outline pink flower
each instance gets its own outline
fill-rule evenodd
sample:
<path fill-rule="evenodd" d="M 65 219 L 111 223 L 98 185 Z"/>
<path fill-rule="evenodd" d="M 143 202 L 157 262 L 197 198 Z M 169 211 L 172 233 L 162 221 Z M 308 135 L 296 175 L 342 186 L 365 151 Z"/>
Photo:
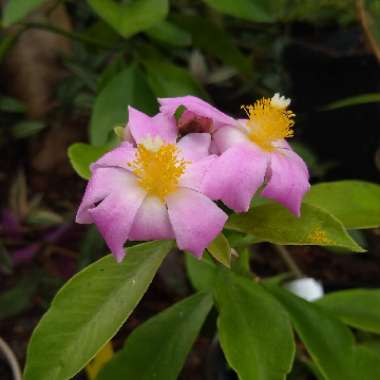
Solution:
<path fill-rule="evenodd" d="M 81 223 L 95 223 L 119 263 L 125 255 L 123 246 L 127 240 L 147 240 L 176 239 L 178 247 L 183 250 L 188 250 L 197 257 L 201 256 L 204 250 L 223 228 L 227 215 L 220 209 L 202 191 L 202 183 L 206 173 L 216 156 L 209 155 L 210 135 L 206 133 L 195 133 L 186 135 L 176 143 L 177 131 L 174 118 L 159 114 L 151 118 L 129 106 L 129 128 L 131 139 L 136 146 L 126 141 L 121 146 L 106 154 L 92 165 L 92 175 L 77 213 L 76 222 Z"/>
<path fill-rule="evenodd" d="M 290 100 L 276 94 L 270 99 L 260 99 L 253 105 L 243 107 L 249 119 L 237 120 L 232 118 L 213 107 L 206 102 L 192 96 L 187 96 L 180 98 L 164 98 L 159 100 L 161 105 L 160 111 L 168 115 L 172 115 L 180 105 L 199 116 L 213 119 L 211 130 L 213 140 L 211 150 L 221 155 L 213 163 L 204 182 L 204 190 L 211 199 L 223 201 L 227 206 L 238 212 L 244 212 L 249 209 L 252 198 L 260 188 L 264 187 L 261 195 L 281 203 L 296 215 L 300 216 L 300 209 L 303 196 L 310 189 L 308 169 L 303 161 L 291 148 L 284 138 L 293 137 L 294 114 L 286 108 L 290 105 Z"/>

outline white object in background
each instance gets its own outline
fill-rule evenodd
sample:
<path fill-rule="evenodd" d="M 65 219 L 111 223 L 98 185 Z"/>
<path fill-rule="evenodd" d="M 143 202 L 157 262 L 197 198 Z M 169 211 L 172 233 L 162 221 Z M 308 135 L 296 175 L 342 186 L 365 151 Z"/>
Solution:
<path fill-rule="evenodd" d="M 318 299 L 323 297 L 324 291 L 321 283 L 312 278 L 304 278 L 291 281 L 285 284 L 284 287 L 294 294 L 308 301 L 314 301 Z"/>

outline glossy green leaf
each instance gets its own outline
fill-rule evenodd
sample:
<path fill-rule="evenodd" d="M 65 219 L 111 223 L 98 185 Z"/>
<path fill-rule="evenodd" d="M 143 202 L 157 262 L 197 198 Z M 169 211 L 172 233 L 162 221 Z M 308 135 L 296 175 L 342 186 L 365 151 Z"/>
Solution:
<path fill-rule="evenodd" d="M 136 66 L 131 66 L 116 74 L 106 85 L 97 97 L 91 118 L 90 131 L 90 142 L 95 145 L 103 145 L 107 143 L 109 134 L 116 126 L 120 125 L 124 126 L 128 119 L 128 105 L 135 107 L 145 113 L 152 114 L 157 110 L 157 105 L 156 100 L 147 83 L 141 71 Z"/>
<path fill-rule="evenodd" d="M 331 314 L 327 312 L 320 306 L 306 301 L 277 286 L 271 286 L 270 290 L 283 305 L 289 313 L 296 331 L 305 345 L 315 364 L 327 380 L 357 380 L 359 379 L 374 380 L 378 379 L 379 369 L 380 371 L 379 361 L 374 360 L 373 356 L 364 352 L 360 346 L 355 346 L 353 336 L 350 330 L 342 323 Z"/>
<path fill-rule="evenodd" d="M 89 179 L 91 175 L 90 169 L 90 165 L 98 159 L 110 149 L 104 146 L 102 147 L 96 147 L 88 144 L 80 143 L 74 143 L 69 147 L 68 152 L 69 159 L 72 166 L 79 176 L 85 179 Z"/>
<path fill-rule="evenodd" d="M 223 233 L 220 233 L 212 242 L 207 248 L 208 252 L 218 261 L 227 267 L 230 267 L 231 261 L 231 248 L 227 239 Z"/>
<path fill-rule="evenodd" d="M 252 208 L 248 213 L 231 215 L 226 225 L 226 228 L 254 235 L 258 241 L 265 241 L 278 244 L 287 245 L 310 245 L 333 246 L 346 248 L 354 252 L 362 252 L 363 250 L 348 234 L 339 220 L 325 211 L 315 206 L 304 203 L 301 210 L 301 217 L 297 218 L 281 205 L 272 203 L 270 203 Z"/>
<path fill-rule="evenodd" d="M 369 182 L 353 180 L 344 180 L 342 181 L 322 183 L 312 186 L 310 192 L 304 197 L 304 202 L 321 208 L 333 215 L 341 221 L 346 228 L 354 229 L 367 228 L 374 228 L 380 226 L 380 186 Z"/>
<path fill-rule="evenodd" d="M 128 249 L 127 257 L 119 265 L 111 255 L 105 257 L 84 269 L 67 282 L 65 286 L 58 292 L 49 309 L 35 329 L 29 344 L 24 380 L 65 380 L 69 379 L 79 372 L 116 333 L 136 306 L 146 291 L 162 261 L 172 246 L 172 242 L 165 241 L 140 244 Z"/>
<path fill-rule="evenodd" d="M 208 255 L 204 254 L 202 259 L 195 258 L 194 256 L 187 252 L 186 253 L 185 257 L 186 269 L 187 273 L 190 281 L 194 289 L 200 291 L 208 291 L 212 290 L 215 283 L 218 269 L 217 267 Z"/>
<path fill-rule="evenodd" d="M 338 317 L 347 324 L 356 328 L 380 334 L 380 290 L 374 289 L 355 289 L 349 290 L 340 291 L 328 294 L 317 302 Z"/>
<path fill-rule="evenodd" d="M 282 12 L 284 3 L 282 0 L 233 0 L 235 1 L 227 0 L 204 0 L 208 5 L 223 13 L 246 20 L 257 22 L 274 22 Z"/>
<path fill-rule="evenodd" d="M 29 13 L 44 2 L 44 0 L 8 0 L 4 8 L 3 15 L 3 24 L 5 28 L 12 24 L 19 21 L 25 17 Z"/>
<path fill-rule="evenodd" d="M 295 346 L 290 323 L 287 315 L 277 301 L 261 286 L 253 281 L 235 275 L 227 269 L 219 272 L 215 294 L 219 311 L 218 328 L 222 348 L 229 364 L 238 374 L 240 380 L 283 380 L 291 368 L 295 351 Z"/>
<path fill-rule="evenodd" d="M 101 371 L 95 380 L 126 379 L 148 380 L 155 379 L 176 380 L 190 350 L 212 306 L 212 298 L 209 294 L 198 293 L 174 305 L 153 317 L 134 330 L 128 338 L 124 347 L 106 367 Z"/>
<path fill-rule="evenodd" d="M 168 12 L 169 8 L 168 0 L 134 0 L 130 1 L 126 4 L 119 4 L 114 0 L 87 0 L 88 2 L 97 13 L 101 17 L 107 22 L 124 37 L 129 37 L 144 30 L 148 29 L 165 18 Z"/>
<path fill-rule="evenodd" d="M 147 71 L 147 78 L 150 85 L 157 97 L 170 97 L 190 95 L 194 95 L 207 100 L 208 99 L 208 95 L 198 82 L 190 75 L 188 71 L 178 66 L 163 61 L 155 60 L 144 60 L 143 63 Z"/>
<path fill-rule="evenodd" d="M 181 46 L 181 47 L 190 45 L 192 41 L 192 37 L 190 33 L 182 28 L 182 25 L 177 25 L 165 20 L 160 22 L 153 27 L 145 31 L 148 36 L 153 39 L 162 42 L 167 43 L 174 46 Z"/>
<path fill-rule="evenodd" d="M 207 53 L 216 57 L 226 64 L 233 67 L 246 74 L 251 75 L 251 64 L 249 59 L 243 55 L 241 51 L 237 47 L 230 35 L 227 31 L 212 22 L 208 19 L 198 16 L 178 15 L 180 16 L 175 16 L 174 21 L 182 28 L 186 29 L 191 33 L 193 41 L 193 45 L 203 50 Z M 213 44 L 209 42 L 213 40 Z"/>
<path fill-rule="evenodd" d="M 362 94 L 357 96 L 341 99 L 337 101 L 330 103 L 320 109 L 323 110 L 330 110 L 348 107 L 364 104 L 380 102 L 380 93 L 371 93 L 367 94 Z"/>

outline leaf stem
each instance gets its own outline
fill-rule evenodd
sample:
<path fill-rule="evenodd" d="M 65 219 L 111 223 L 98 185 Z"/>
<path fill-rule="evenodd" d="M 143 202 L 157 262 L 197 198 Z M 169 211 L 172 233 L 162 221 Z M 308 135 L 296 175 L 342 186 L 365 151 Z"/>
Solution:
<path fill-rule="evenodd" d="M 277 245 L 273 245 L 274 248 L 281 257 L 295 277 L 299 279 L 305 277 L 304 273 L 303 273 L 294 260 L 289 252 L 285 247 L 286 246 Z"/>

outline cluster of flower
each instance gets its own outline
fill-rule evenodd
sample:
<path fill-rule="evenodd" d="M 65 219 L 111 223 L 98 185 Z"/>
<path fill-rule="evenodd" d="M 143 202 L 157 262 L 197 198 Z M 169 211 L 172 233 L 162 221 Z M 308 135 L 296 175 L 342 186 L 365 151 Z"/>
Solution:
<path fill-rule="evenodd" d="M 293 136 L 294 115 L 288 108 L 290 100 L 276 94 L 271 98 L 262 98 L 252 105 L 242 107 L 247 115 L 247 119 L 235 119 L 223 113 L 201 99 L 191 96 L 159 99 L 160 113 L 150 117 L 129 106 L 129 120 L 124 132 L 124 140 L 119 146 L 102 157 L 91 166 L 92 175 L 77 214 L 77 223 L 95 223 L 117 260 L 121 261 L 125 254 L 124 245 L 127 240 L 147 240 L 176 239 L 178 247 L 200 257 L 204 250 L 221 231 L 227 219 L 227 214 L 213 201 L 221 201 L 235 212 L 244 212 L 248 210 L 253 197 L 259 189 L 262 196 L 278 201 L 298 216 L 303 196 L 309 189 L 309 175 L 305 163 L 290 147 L 284 138 Z"/>

